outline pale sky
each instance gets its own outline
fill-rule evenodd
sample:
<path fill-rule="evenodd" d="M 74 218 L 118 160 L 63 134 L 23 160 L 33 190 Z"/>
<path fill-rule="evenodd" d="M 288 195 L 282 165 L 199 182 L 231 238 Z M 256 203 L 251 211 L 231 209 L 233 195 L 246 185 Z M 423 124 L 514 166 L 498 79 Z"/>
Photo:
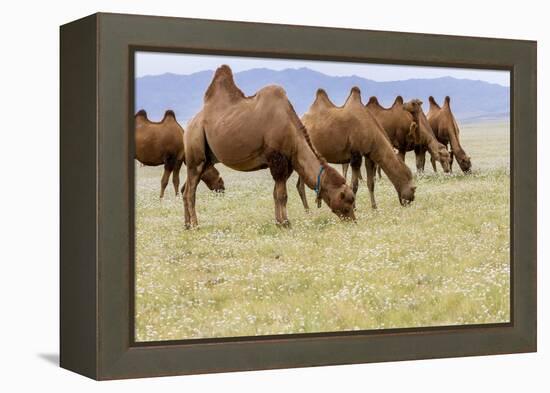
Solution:
<path fill-rule="evenodd" d="M 148 52 L 137 52 L 135 62 L 135 76 L 156 75 L 167 73 L 182 74 L 184 75 L 206 70 L 214 70 L 222 64 L 228 64 L 234 72 L 238 72 L 255 68 L 266 68 L 277 70 L 306 67 L 331 76 L 348 76 L 355 75 L 377 81 L 391 81 L 421 78 L 436 78 L 449 76 L 460 79 L 480 80 L 508 87 L 510 83 L 509 71 L 469 69 L 461 68 L 388 65 L 324 61 L 296 60 L 262 58 L 183 54 Z"/>

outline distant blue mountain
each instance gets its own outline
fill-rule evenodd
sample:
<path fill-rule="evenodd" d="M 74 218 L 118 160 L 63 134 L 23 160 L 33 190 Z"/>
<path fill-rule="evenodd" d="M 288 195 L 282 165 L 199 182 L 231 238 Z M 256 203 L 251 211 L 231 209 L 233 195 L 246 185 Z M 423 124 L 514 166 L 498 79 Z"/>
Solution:
<path fill-rule="evenodd" d="M 287 69 L 279 71 L 263 68 L 259 68 L 235 73 L 236 83 L 247 95 L 251 95 L 264 86 L 274 84 L 282 86 L 299 115 L 305 113 L 313 102 L 317 88 L 325 89 L 334 103 L 338 105 L 343 104 L 352 86 L 357 86 L 361 89 L 363 101 L 367 102 L 370 96 L 377 96 L 382 105 L 390 106 L 398 94 L 406 99 L 418 98 L 424 101 L 424 109 L 428 110 L 428 96 L 433 95 L 440 104 L 446 95 L 451 96 L 451 106 L 457 119 L 463 121 L 479 121 L 493 119 L 504 119 L 508 117 L 510 105 L 509 88 L 481 81 L 448 77 L 429 79 L 412 79 L 400 81 L 379 82 L 356 76 L 330 76 L 307 68 Z M 213 71 L 209 70 L 186 75 L 168 73 L 159 75 L 136 78 L 136 110 L 145 109 L 151 119 L 161 119 L 166 109 L 174 110 L 179 121 L 184 124 L 202 108 L 203 96 L 213 76 Z"/>

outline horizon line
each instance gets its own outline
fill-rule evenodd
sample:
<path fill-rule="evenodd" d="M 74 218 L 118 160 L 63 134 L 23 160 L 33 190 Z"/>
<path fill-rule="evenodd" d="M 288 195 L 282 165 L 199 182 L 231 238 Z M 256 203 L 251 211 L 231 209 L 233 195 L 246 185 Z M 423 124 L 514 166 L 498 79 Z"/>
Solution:
<path fill-rule="evenodd" d="M 256 70 L 266 70 L 276 72 L 282 72 L 291 70 L 295 71 L 302 70 L 307 70 L 326 76 L 336 78 L 349 78 L 354 77 L 373 82 L 382 83 L 403 82 L 417 80 L 435 80 L 448 78 L 461 81 L 473 81 L 480 82 L 505 88 L 511 88 L 509 86 L 494 82 L 489 82 L 481 79 L 459 78 L 450 75 L 434 77 L 435 78 L 412 78 L 388 80 L 379 80 L 366 78 L 356 74 L 344 75 L 332 75 L 304 66 L 295 68 L 290 67 L 279 70 L 266 67 L 256 67 L 245 70 L 234 72 L 235 75 L 245 72 Z M 185 76 L 189 76 L 205 72 L 210 72 L 214 73 L 215 69 L 205 69 L 187 74 L 183 74 L 168 71 L 163 73 L 155 74 L 147 74 L 140 76 L 136 76 L 135 79 L 145 78 L 146 77 L 156 77 L 166 75 Z"/>

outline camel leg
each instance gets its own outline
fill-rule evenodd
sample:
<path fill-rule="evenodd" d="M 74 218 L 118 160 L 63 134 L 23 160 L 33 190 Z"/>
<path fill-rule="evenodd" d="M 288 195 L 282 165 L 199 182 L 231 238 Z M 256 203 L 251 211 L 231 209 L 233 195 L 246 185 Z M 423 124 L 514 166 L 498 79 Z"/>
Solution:
<path fill-rule="evenodd" d="M 179 192 L 180 176 L 180 170 L 183 163 L 183 161 L 178 161 L 176 164 L 172 173 L 172 180 L 175 192 L 175 194 L 177 197 Z"/>
<path fill-rule="evenodd" d="M 286 180 L 276 180 L 275 183 L 273 195 L 275 204 L 275 217 L 277 224 L 285 227 L 290 225 L 287 214 L 286 206 L 288 198 L 286 184 Z"/>
<path fill-rule="evenodd" d="M 187 230 L 198 225 L 195 206 L 196 193 L 196 189 L 205 168 L 205 163 L 203 162 L 196 166 L 187 166 L 187 179 L 182 189 L 185 215 L 185 224 Z"/>
<path fill-rule="evenodd" d="M 164 167 L 164 171 L 163 175 L 161 179 L 161 184 L 160 199 L 163 199 L 166 187 L 167 187 L 169 181 L 169 177 L 171 173 L 172 170 L 170 169 L 169 165 L 165 164 Z"/>
<path fill-rule="evenodd" d="M 376 174 L 377 171 L 378 175 L 378 178 L 381 179 L 382 177 L 381 173 L 382 173 L 380 165 L 375 164 L 375 168 L 374 169 Z M 367 167 L 367 161 L 365 161 L 365 170 Z"/>
<path fill-rule="evenodd" d="M 345 163 L 343 164 L 342 165 L 342 174 L 345 180 L 346 179 L 347 181 L 347 175 L 349 167 L 349 163 Z"/>
<path fill-rule="evenodd" d="M 375 164 L 369 157 L 365 157 L 365 163 L 367 174 L 367 185 L 369 192 L 371 203 L 372 208 L 376 210 L 377 207 L 374 195 L 374 178 L 376 173 L 375 172 Z"/>
<path fill-rule="evenodd" d="M 421 174 L 424 173 L 425 163 L 426 151 L 422 149 L 415 149 L 415 153 L 416 163 L 417 173 Z"/>
<path fill-rule="evenodd" d="M 287 194 L 286 183 L 288 179 L 293 171 L 290 159 L 281 153 L 277 152 L 272 152 L 267 157 L 268 166 L 275 182 L 273 194 L 275 205 L 275 217 L 277 224 L 284 226 L 289 226 L 290 224 L 288 220 L 286 206 L 288 197 Z"/>
<path fill-rule="evenodd" d="M 452 173 L 452 166 L 454 158 L 454 155 L 451 149 L 450 154 L 450 173 Z"/>
<path fill-rule="evenodd" d="M 437 171 L 436 161 L 435 158 L 431 155 L 430 159 L 431 161 L 432 167 L 434 172 L 438 172 Z"/>
<path fill-rule="evenodd" d="M 404 163 L 405 161 L 405 157 L 406 151 L 402 150 L 399 150 L 398 152 L 398 156 Z"/>
<path fill-rule="evenodd" d="M 299 176 L 298 175 L 298 180 L 296 186 L 298 192 L 306 212 L 309 212 L 309 208 L 305 191 L 305 187 L 303 179 Z"/>

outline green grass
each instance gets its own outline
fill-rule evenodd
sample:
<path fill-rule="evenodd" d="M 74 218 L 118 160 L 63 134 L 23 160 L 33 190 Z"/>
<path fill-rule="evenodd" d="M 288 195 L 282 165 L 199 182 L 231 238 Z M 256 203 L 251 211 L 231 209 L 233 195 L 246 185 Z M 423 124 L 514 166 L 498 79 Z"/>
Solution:
<path fill-rule="evenodd" d="M 400 206 L 394 189 L 386 177 L 376 183 L 377 211 L 371 210 L 366 184 L 362 181 L 358 194 L 357 224 L 341 223 L 325 205 L 306 214 L 295 190 L 296 174 L 288 181 L 290 229 L 280 229 L 274 225 L 273 182 L 268 171 L 240 173 L 218 165 L 226 184 L 226 195 L 216 195 L 200 184 L 197 196 L 198 230 L 184 230 L 182 199 L 174 197 L 171 187 L 162 203 L 158 198 L 161 168 L 136 167 L 136 339 L 141 341 L 352 330 L 505 322 L 509 321 L 509 158 L 508 125 L 498 123 L 463 126 L 461 133 L 463 147 L 472 158 L 474 173 L 465 177 L 456 165 L 454 175 L 434 174 L 428 161 L 425 176 L 415 178 L 418 186 L 415 203 L 405 208 Z M 408 153 L 407 162 L 413 169 L 414 154 Z M 314 205 L 314 193 L 308 190 L 310 205 Z"/>

